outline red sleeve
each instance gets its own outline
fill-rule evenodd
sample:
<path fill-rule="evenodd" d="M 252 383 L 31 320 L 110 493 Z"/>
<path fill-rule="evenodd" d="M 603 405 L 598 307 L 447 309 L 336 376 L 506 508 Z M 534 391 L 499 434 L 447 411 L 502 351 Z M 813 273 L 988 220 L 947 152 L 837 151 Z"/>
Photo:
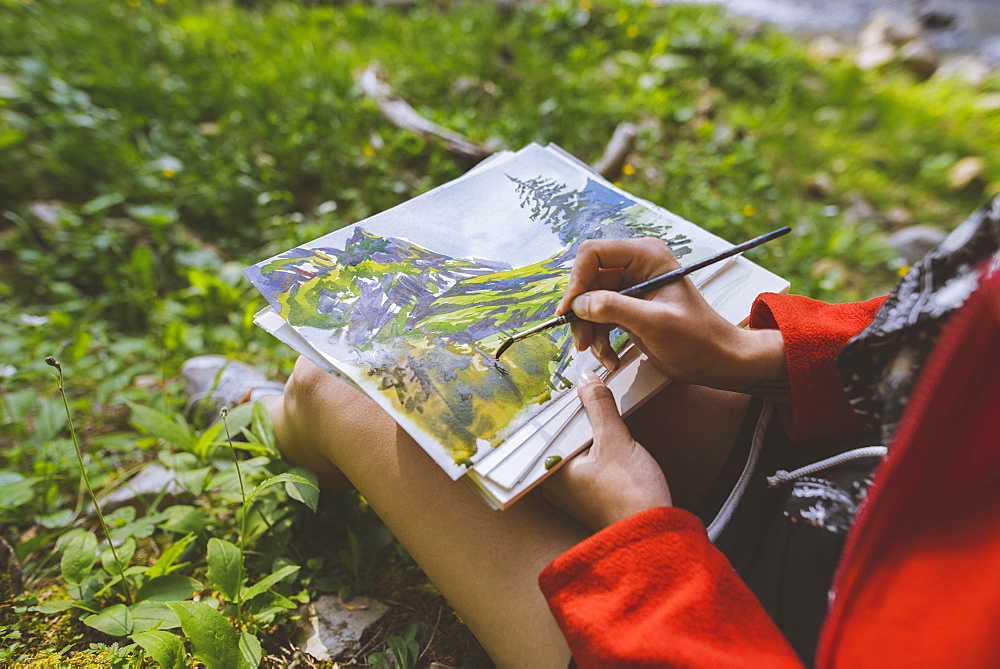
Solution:
<path fill-rule="evenodd" d="M 861 431 L 866 426 L 850 408 L 835 367 L 835 358 L 846 343 L 867 326 L 887 298 L 883 297 L 863 302 L 840 304 L 828 304 L 800 296 L 765 293 L 758 297 L 752 308 L 750 326 L 759 329 L 779 329 L 783 335 L 792 405 L 779 407 L 779 415 L 786 433 L 794 440 L 843 436 Z"/>
<path fill-rule="evenodd" d="M 639 513 L 602 530 L 560 556 L 539 575 L 540 585 L 580 667 L 731 667 L 742 666 L 801 667 L 798 657 L 724 556 L 709 542 L 704 526 L 694 515 L 680 509 L 663 507 Z"/>

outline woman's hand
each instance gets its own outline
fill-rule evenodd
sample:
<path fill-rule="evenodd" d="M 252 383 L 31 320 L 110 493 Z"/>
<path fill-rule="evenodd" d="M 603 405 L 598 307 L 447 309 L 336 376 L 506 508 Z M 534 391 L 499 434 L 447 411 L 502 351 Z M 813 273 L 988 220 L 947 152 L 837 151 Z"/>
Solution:
<path fill-rule="evenodd" d="M 590 449 L 569 461 L 543 483 L 543 491 L 546 499 L 596 531 L 636 513 L 652 508 L 672 505 L 669 488 L 665 477 L 657 462 L 631 435 L 619 413 L 612 392 L 592 372 L 584 372 L 577 386 L 577 391 L 588 414 L 594 433 L 594 442 Z"/>
<path fill-rule="evenodd" d="M 609 371 L 617 368 L 618 359 L 609 342 L 609 333 L 616 326 L 629 332 L 632 340 L 662 372 L 674 380 L 728 390 L 751 392 L 753 388 L 787 380 L 782 336 L 777 330 L 746 330 L 730 323 L 716 313 L 688 278 L 660 287 L 643 298 L 626 297 L 616 292 L 680 267 L 666 242 L 653 238 L 636 239 L 588 240 L 580 245 L 566 292 L 556 312 L 562 314 L 572 309 L 582 320 L 572 325 L 578 351 L 589 347 Z"/>

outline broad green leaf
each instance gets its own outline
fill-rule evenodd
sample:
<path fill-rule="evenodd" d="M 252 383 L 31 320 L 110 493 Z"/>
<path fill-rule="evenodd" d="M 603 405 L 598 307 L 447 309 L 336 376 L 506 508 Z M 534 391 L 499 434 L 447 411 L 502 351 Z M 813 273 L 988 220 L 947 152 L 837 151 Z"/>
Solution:
<path fill-rule="evenodd" d="M 249 494 L 247 498 L 246 506 L 249 507 L 255 496 L 264 490 L 272 486 L 288 482 L 295 482 L 301 485 L 315 487 L 314 484 L 301 476 L 288 473 L 283 473 L 266 479 L 256 486 Z"/>
<path fill-rule="evenodd" d="M 153 436 L 161 438 L 178 448 L 184 450 L 190 450 L 194 441 L 194 431 L 180 416 L 173 416 L 149 407 L 131 402 L 126 403 L 131 411 L 133 424 Z"/>
<path fill-rule="evenodd" d="M 181 574 L 172 573 L 149 580 L 142 586 L 136 594 L 136 601 L 157 601 L 162 602 L 184 600 L 203 588 L 202 583 L 195 579 Z"/>
<path fill-rule="evenodd" d="M 209 539 L 207 559 L 208 567 L 208 577 L 212 584 L 230 601 L 237 601 L 241 586 L 242 574 L 242 556 L 238 547 L 229 542 L 214 537 Z"/>
<path fill-rule="evenodd" d="M 315 474 L 309 469 L 302 467 L 297 467 L 290 470 L 288 473 L 300 476 L 308 481 L 309 485 L 294 481 L 287 481 L 285 484 L 285 491 L 291 498 L 301 502 L 315 512 L 317 507 L 319 496 L 318 480 Z"/>
<path fill-rule="evenodd" d="M 195 507 L 188 505 L 174 505 L 164 510 L 167 520 L 159 524 L 159 528 L 169 531 L 187 534 L 200 531 L 205 527 L 205 518 Z"/>
<path fill-rule="evenodd" d="M 133 622 L 131 614 L 125 604 L 116 604 L 96 614 L 82 618 L 82 622 L 91 627 L 112 636 L 126 636 L 132 632 Z"/>
<path fill-rule="evenodd" d="M 384 653 L 377 652 L 371 654 L 366 657 L 367 664 L 374 669 L 392 669 L 387 657 Z"/>
<path fill-rule="evenodd" d="M 196 439 L 191 447 L 191 451 L 200 458 L 204 460 L 212 456 L 215 450 L 220 444 L 220 434 L 224 439 L 224 434 L 222 434 L 223 424 L 218 422 L 205 429 Z"/>
<path fill-rule="evenodd" d="M 178 483 L 186 490 L 194 495 L 199 495 L 203 492 L 208 475 L 211 471 L 211 466 L 197 469 L 180 471 L 175 471 L 175 476 Z"/>
<path fill-rule="evenodd" d="M 239 644 L 239 636 L 229 621 L 218 611 L 201 602 L 185 601 L 168 603 L 169 607 L 177 613 L 185 636 L 191 641 L 193 656 L 205 664 L 208 669 L 244 669 L 250 666 L 243 657 Z"/>
<path fill-rule="evenodd" d="M 31 502 L 35 497 L 34 484 L 42 479 L 35 477 L 22 478 L 18 473 L 19 478 L 0 485 L 0 510 L 7 509 L 13 509 Z"/>
<path fill-rule="evenodd" d="M 198 458 L 191 453 L 183 452 L 171 452 L 168 450 L 164 449 L 159 451 L 158 458 L 162 464 L 169 469 L 181 471 L 196 468 L 199 463 Z"/>
<path fill-rule="evenodd" d="M 129 608 L 133 621 L 133 632 L 142 632 L 154 629 L 172 629 L 180 627 L 180 621 L 176 613 L 168 607 L 166 602 L 159 601 L 140 601 Z"/>
<path fill-rule="evenodd" d="M 53 614 L 65 611 L 74 606 L 77 602 L 77 600 L 54 600 L 52 601 L 42 602 L 38 604 L 30 609 L 45 614 Z"/>
<path fill-rule="evenodd" d="M 129 537 L 120 545 L 115 548 L 123 569 L 127 568 L 135 553 L 136 549 L 136 542 L 134 538 Z M 101 553 L 101 562 L 104 569 L 108 574 L 114 576 L 119 575 L 118 567 L 116 564 L 114 554 L 109 547 Z"/>
<path fill-rule="evenodd" d="M 65 580 L 71 584 L 78 585 L 89 575 L 97 558 L 97 539 L 93 532 L 86 531 L 76 533 L 65 543 L 60 564 L 61 572 Z"/>
<path fill-rule="evenodd" d="M 183 641 L 171 632 L 155 631 L 143 631 L 132 635 L 131 639 L 140 646 L 159 664 L 162 669 L 182 669 L 186 666 L 184 646 Z"/>
<path fill-rule="evenodd" d="M 298 565 L 287 565 L 244 590 L 243 600 L 248 600 L 266 591 L 273 585 L 279 582 L 300 569 Z"/>
<path fill-rule="evenodd" d="M 261 644 L 255 635 L 247 631 L 240 632 L 239 644 L 240 650 L 244 658 L 250 666 L 256 668 L 259 664 L 263 656 Z"/>
<path fill-rule="evenodd" d="M 159 557 L 152 567 L 147 571 L 147 577 L 153 578 L 165 575 L 181 567 L 183 565 L 174 565 L 174 563 L 187 547 L 195 538 L 194 534 L 189 534 L 164 549 Z"/>
<path fill-rule="evenodd" d="M 85 203 L 81 207 L 81 212 L 87 215 L 92 215 L 101 212 L 122 202 L 125 201 L 125 195 L 117 191 L 113 191 L 99 196 Z"/>
<path fill-rule="evenodd" d="M 275 454 L 279 453 L 274 435 L 270 412 L 267 409 L 263 402 L 254 402 L 252 412 L 253 432 L 258 442 L 264 446 L 270 451 Z"/>

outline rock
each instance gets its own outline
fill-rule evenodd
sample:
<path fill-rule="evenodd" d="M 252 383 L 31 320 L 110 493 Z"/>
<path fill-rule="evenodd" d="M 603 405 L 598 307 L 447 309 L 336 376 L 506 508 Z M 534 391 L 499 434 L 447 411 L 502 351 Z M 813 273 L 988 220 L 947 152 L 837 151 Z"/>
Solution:
<path fill-rule="evenodd" d="M 858 192 L 852 192 L 847 194 L 845 198 L 847 202 L 844 212 L 844 220 L 850 223 L 856 223 L 877 218 L 877 212 L 875 208 L 863 195 Z"/>
<path fill-rule="evenodd" d="M 913 216 L 909 210 L 902 206 L 896 205 L 891 208 L 885 213 L 884 218 L 889 224 L 895 228 L 899 228 L 912 225 L 914 222 Z"/>
<path fill-rule="evenodd" d="M 980 97 L 975 106 L 982 111 L 993 111 L 1000 110 L 1000 93 L 989 93 L 991 94 L 986 94 Z"/>
<path fill-rule="evenodd" d="M 973 156 L 964 158 L 955 163 L 949 171 L 948 176 L 949 187 L 954 191 L 959 191 L 967 187 L 981 176 L 985 168 L 985 163 L 981 158 Z"/>
<path fill-rule="evenodd" d="M 898 56 L 905 67 L 919 77 L 926 79 L 932 76 L 939 67 L 940 59 L 937 53 L 929 43 L 922 39 L 915 39 L 906 43 L 899 49 Z"/>
<path fill-rule="evenodd" d="M 186 493 L 185 489 L 178 483 L 175 472 L 157 463 L 150 463 L 143 467 L 140 472 L 107 495 L 100 498 L 99 503 L 102 511 L 106 513 L 123 506 L 139 502 L 142 498 L 158 496 L 163 490 L 167 496 L 177 497 Z"/>
<path fill-rule="evenodd" d="M 374 599 L 363 597 L 354 597 L 346 604 L 335 595 L 325 595 L 299 610 L 300 615 L 294 640 L 296 646 L 317 660 L 332 660 L 346 653 L 355 652 L 360 649 L 360 640 L 365 631 L 378 622 L 389 610 L 388 606 Z"/>
<path fill-rule="evenodd" d="M 894 59 L 898 47 L 919 37 L 922 29 L 919 21 L 911 14 L 885 9 L 873 13 L 868 22 L 860 32 L 857 41 L 858 50 L 855 57 L 855 64 L 862 69 L 873 69 L 889 63 Z"/>
<path fill-rule="evenodd" d="M 817 172 L 808 178 L 806 185 L 808 194 L 815 197 L 822 198 L 830 196 L 835 191 L 835 184 L 831 176 L 825 172 Z"/>
<path fill-rule="evenodd" d="M 811 57 L 822 62 L 831 60 L 842 55 L 843 51 L 843 46 L 840 41 L 833 37 L 828 35 L 823 35 L 815 38 L 809 43 L 808 52 Z"/>
<path fill-rule="evenodd" d="M 908 265 L 912 265 L 921 259 L 930 251 L 937 247 L 947 237 L 946 233 L 939 229 L 928 225 L 914 225 L 902 229 L 894 233 L 887 238 L 887 243 Z"/>
<path fill-rule="evenodd" d="M 941 62 L 934 76 L 938 78 L 957 78 L 964 82 L 973 86 L 979 86 L 985 83 L 991 74 L 991 68 L 980 58 L 974 55 L 960 55 L 946 58 Z"/>
<path fill-rule="evenodd" d="M 867 70 L 875 69 L 887 64 L 893 60 L 895 56 L 895 48 L 891 45 L 883 43 L 860 48 L 855 56 L 855 63 L 860 69 Z"/>

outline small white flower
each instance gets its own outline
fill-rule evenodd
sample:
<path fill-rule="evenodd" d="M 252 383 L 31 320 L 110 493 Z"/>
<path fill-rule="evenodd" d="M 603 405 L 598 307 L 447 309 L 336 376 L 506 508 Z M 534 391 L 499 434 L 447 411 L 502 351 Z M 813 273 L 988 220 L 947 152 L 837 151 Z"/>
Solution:
<path fill-rule="evenodd" d="M 0 378 L 8 378 L 12 376 L 17 373 L 17 368 L 11 364 L 8 364 L 0 366 Z"/>

